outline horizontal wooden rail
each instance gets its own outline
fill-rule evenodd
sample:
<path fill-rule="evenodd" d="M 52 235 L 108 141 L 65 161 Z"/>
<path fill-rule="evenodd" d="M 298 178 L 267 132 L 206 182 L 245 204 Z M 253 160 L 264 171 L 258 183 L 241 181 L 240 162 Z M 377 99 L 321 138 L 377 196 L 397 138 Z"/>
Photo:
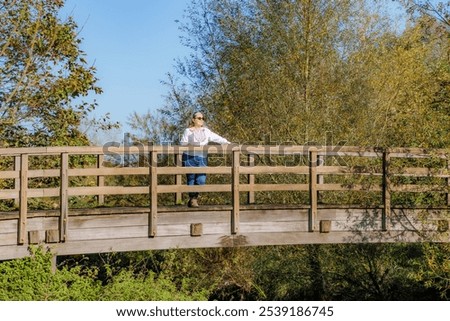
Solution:
<path fill-rule="evenodd" d="M 427 158 L 434 157 L 448 159 L 449 150 L 443 149 L 401 148 L 381 148 L 349 146 L 322 146 L 280 145 L 227 145 L 219 146 L 211 145 L 203 147 L 177 146 L 156 146 L 152 145 L 130 146 L 128 147 L 112 145 L 96 146 L 77 146 L 55 147 L 15 148 L 0 148 L 0 155 L 5 156 L 18 156 L 25 154 L 32 156 L 41 156 L 60 155 L 63 153 L 67 153 L 71 155 L 122 155 L 126 153 L 147 155 L 151 150 L 160 154 L 177 154 L 189 150 L 206 151 L 209 153 L 231 153 L 233 149 L 238 149 L 244 154 L 258 154 L 269 155 L 282 154 L 286 155 L 294 153 L 302 155 L 306 155 L 313 150 L 317 151 L 318 156 L 344 156 L 367 157 L 381 157 L 384 153 L 388 153 L 394 158 L 398 157 L 403 158 Z"/>

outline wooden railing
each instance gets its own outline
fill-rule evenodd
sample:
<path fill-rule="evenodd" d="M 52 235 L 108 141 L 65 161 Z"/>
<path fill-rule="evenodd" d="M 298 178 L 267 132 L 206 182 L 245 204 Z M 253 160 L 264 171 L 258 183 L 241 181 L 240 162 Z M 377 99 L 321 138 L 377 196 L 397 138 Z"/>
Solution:
<path fill-rule="evenodd" d="M 213 145 L 202 148 L 181 146 L 82 147 L 14 148 L 0 149 L 0 202 L 4 201 L 3 207 L 15 207 L 18 212 L 18 244 L 26 243 L 30 198 L 59 198 L 59 235 L 55 236 L 61 242 L 65 241 L 69 223 L 70 197 L 96 196 L 98 205 L 104 205 L 106 195 L 122 195 L 143 194 L 148 195 L 149 212 L 148 237 L 158 236 L 158 194 L 174 194 L 174 203 L 181 203 L 183 193 L 194 192 L 207 193 L 212 192 L 229 193 L 231 197 L 231 234 L 239 234 L 240 210 L 243 205 L 240 196 L 246 192 L 248 203 L 258 203 L 258 192 L 296 191 L 305 193 L 309 210 L 309 232 L 316 232 L 319 228 L 316 217 L 319 204 L 323 201 L 322 194 L 333 192 L 357 192 L 378 194 L 382 209 L 382 230 L 388 230 L 393 194 L 410 193 L 431 193 L 440 195 L 441 203 L 434 205 L 446 208 L 450 206 L 450 159 L 448 151 L 400 148 L 384 149 L 337 146 L 279 146 Z M 210 155 L 220 156 L 220 163 L 204 168 L 181 167 L 181 154 L 187 150 L 205 151 Z M 183 183 L 183 175 L 189 173 L 204 173 L 210 175 L 231 175 L 230 183 L 199 186 L 188 186 Z M 145 175 L 148 183 L 142 186 L 106 186 L 105 177 L 118 176 Z M 254 179 L 261 175 L 289 175 L 302 178 L 296 182 L 272 184 Z M 141 157 L 131 167 L 125 167 L 113 162 L 105 166 L 106 161 L 113 156 L 131 156 Z M 96 185 L 73 186 L 70 181 L 74 177 L 93 177 Z M 369 177 L 375 180 L 370 184 L 341 180 L 337 177 Z M 55 179 L 54 185 L 40 187 L 31 185 L 31 181 L 37 179 Z M 89 156 L 97 160 L 76 166 L 71 157 Z M 160 184 L 159 179 L 163 174 L 175 177 L 172 184 Z M 39 157 L 50 157 L 53 167 L 40 166 Z M 403 182 L 398 178 L 414 180 L 410 182 Z M 4 209 L 2 217 L 8 217 L 8 212 Z M 421 182 L 420 179 L 437 180 Z M 393 164 L 402 160 L 405 164 Z"/>

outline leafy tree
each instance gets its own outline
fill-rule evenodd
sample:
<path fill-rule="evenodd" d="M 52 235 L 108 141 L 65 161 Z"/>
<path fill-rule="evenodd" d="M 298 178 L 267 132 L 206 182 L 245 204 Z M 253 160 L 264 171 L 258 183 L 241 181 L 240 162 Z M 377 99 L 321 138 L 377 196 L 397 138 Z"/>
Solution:
<path fill-rule="evenodd" d="M 366 70 L 365 82 L 367 91 L 370 98 L 365 106 L 360 106 L 355 118 L 355 144 L 378 146 L 404 146 L 445 148 L 449 146 L 448 135 L 443 134 L 449 129 L 449 114 L 444 104 L 449 98 L 449 63 L 447 55 L 448 47 L 447 33 L 432 19 L 425 17 L 406 29 L 401 36 L 386 34 L 379 38 L 362 50 L 351 57 L 352 64 L 358 64 L 358 61 L 364 61 Z M 363 56 L 370 58 L 364 60 Z"/>
<path fill-rule="evenodd" d="M 425 257 L 420 244 L 343 244 L 339 245 L 320 245 L 267 247 L 255 249 L 256 254 L 253 263 L 255 276 L 254 281 L 260 288 L 269 300 L 418 300 L 439 300 L 439 290 L 446 286 L 445 280 L 439 284 L 426 277 L 424 273 L 428 268 L 423 263 Z M 442 254 L 436 265 L 440 269 L 445 267 Z M 420 277 L 426 278 L 428 282 Z"/>
<path fill-rule="evenodd" d="M 448 105 L 449 97 L 448 42 L 446 29 L 434 19 L 423 17 L 411 21 L 405 30 L 396 29 L 393 22 L 377 4 L 383 5 L 383 1 L 273 1 L 195 0 L 187 11 L 189 21 L 182 26 L 184 42 L 194 52 L 191 56 L 178 64 L 178 73 L 185 81 L 178 85 L 171 74 L 168 83 L 170 90 L 165 108 L 161 112 L 165 129 L 176 143 L 176 134 L 194 109 L 202 109 L 210 120 L 210 125 L 234 141 L 244 143 L 290 143 L 301 144 L 311 141 L 322 144 L 346 143 L 350 145 L 448 147 Z"/>
<path fill-rule="evenodd" d="M 327 264 L 324 277 L 328 286 L 329 295 L 338 300 L 412 300 L 420 298 L 422 300 L 435 300 L 439 298 L 436 287 L 427 288 L 424 282 L 413 279 L 412 274 L 416 268 L 416 264 L 421 264 L 423 257 L 422 246 L 418 244 L 348 244 L 329 246 L 322 253 L 321 259 Z"/>
<path fill-rule="evenodd" d="M 84 145 L 88 143 L 86 137 L 80 133 L 78 128 L 81 118 L 94 109 L 95 103 L 74 103 L 91 92 L 98 94 L 102 92 L 96 84 L 95 68 L 87 65 L 84 52 L 79 49 L 80 40 L 77 34 L 77 26 L 71 17 L 62 22 L 58 15 L 58 11 L 64 4 L 64 0 L 1 0 L 0 5 L 0 140 L 3 146 L 39 146 L 62 145 Z"/>
<path fill-rule="evenodd" d="M 100 291 L 100 283 L 95 280 L 96 271 L 83 269 L 79 266 L 70 270 L 63 268 L 53 273 L 51 265 L 52 254 L 48 252 L 44 253 L 39 249 L 33 249 L 32 255 L 26 258 L 13 260 L 0 263 L 0 300 L 5 301 L 51 301 L 58 300 L 62 301 L 69 300 L 75 301 L 92 300 L 98 300 Z"/>
<path fill-rule="evenodd" d="M 310 141 L 323 142 L 328 131 L 346 138 L 345 128 L 340 120 L 349 118 L 340 116 L 343 111 L 348 110 L 347 114 L 353 114 L 347 96 L 342 96 L 343 88 L 351 88 L 359 79 L 350 79 L 344 62 L 351 53 L 359 49 L 355 36 L 359 32 L 367 34 L 379 32 L 383 25 L 372 23 L 373 17 L 362 1 L 206 1 L 194 1 L 188 12 L 190 22 L 182 26 L 186 36 L 185 42 L 195 54 L 178 65 L 178 73 L 191 82 L 183 85 L 179 91 L 186 95 L 171 95 L 176 99 L 190 94 L 190 99 L 183 98 L 183 102 L 188 102 L 191 108 L 203 109 L 212 118 L 212 124 L 233 140 L 244 143 L 255 142 L 293 142 L 299 144 Z M 365 70 L 361 70 L 355 77 L 360 77 Z M 176 91 L 172 83 L 171 92 Z M 361 97 L 355 96 L 353 102 Z"/>

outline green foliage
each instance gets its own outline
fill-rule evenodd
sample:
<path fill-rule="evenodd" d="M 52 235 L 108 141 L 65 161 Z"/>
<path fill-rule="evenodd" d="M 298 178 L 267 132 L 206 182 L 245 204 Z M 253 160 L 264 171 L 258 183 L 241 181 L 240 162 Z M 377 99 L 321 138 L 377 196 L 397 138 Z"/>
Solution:
<path fill-rule="evenodd" d="M 95 68 L 87 65 L 84 54 L 79 48 L 80 39 L 78 39 L 75 21 L 70 18 L 62 22 L 58 16 L 58 11 L 64 5 L 64 0 L 22 0 L 20 1 L 3 1 L 0 7 L 0 76 L 0 144 L 4 146 L 46 146 L 85 145 L 89 142 L 78 129 L 81 119 L 95 108 L 95 103 L 82 102 L 75 106 L 75 99 L 85 97 L 90 93 L 101 93 L 101 89 L 96 86 Z"/>
<path fill-rule="evenodd" d="M 256 278 L 255 282 L 260 286 L 265 295 L 264 299 L 271 300 L 299 300 L 311 298 L 307 295 L 312 288 L 311 269 L 308 265 L 305 259 L 307 254 L 307 247 L 281 246 L 279 247 L 267 247 L 256 249 L 257 255 L 254 264 L 254 269 Z"/>
<path fill-rule="evenodd" d="M 192 290 L 188 281 L 181 284 L 173 280 L 173 274 L 157 273 L 145 270 L 137 273 L 133 268 L 120 266 L 118 261 L 115 265 L 117 270 L 113 267 L 106 268 L 109 277 L 103 280 L 98 277 L 102 266 L 86 265 L 85 259 L 70 267 L 68 264 L 64 264 L 53 272 L 51 265 L 52 256 L 50 252 L 44 253 L 39 249 L 33 249 L 30 257 L 0 263 L 0 300 L 7 301 L 17 300 L 22 301 L 85 301 L 107 301 L 111 300 L 118 301 L 130 300 L 134 301 L 183 300 L 207 300 L 207 292 L 202 289 Z"/>
<path fill-rule="evenodd" d="M 259 254 L 254 262 L 256 280 L 270 300 L 418 300 L 439 300 L 439 287 L 432 282 L 426 283 L 417 276 L 417 267 L 425 268 L 422 245 L 410 244 L 350 244 L 346 245 L 316 245 L 257 248 Z"/>
<path fill-rule="evenodd" d="M 101 299 L 105 301 L 178 301 L 206 300 L 207 298 L 203 292 L 192 291 L 191 289 L 184 286 L 180 288 L 169 278 L 164 275 L 163 273 L 158 276 L 152 271 L 148 273 L 135 275 L 132 271 L 122 271 L 112 279 L 112 281 L 103 288 Z"/>
<path fill-rule="evenodd" d="M 70 300 L 75 301 L 80 301 L 85 300 L 89 301 L 98 299 L 100 292 L 100 285 L 95 279 L 95 270 L 89 271 L 82 271 L 80 267 L 75 268 L 68 270 L 64 268 L 53 273 L 51 265 L 52 253 L 44 253 L 38 249 L 34 249 L 31 256 L 26 258 L 8 261 L 4 262 L 0 264 L 0 300 L 37 301 Z"/>
<path fill-rule="evenodd" d="M 424 300 L 432 300 L 437 298 L 436 291 L 428 291 L 422 282 L 415 282 L 408 274 L 414 270 L 414 263 L 420 262 L 422 255 L 420 245 L 410 244 L 360 244 L 358 245 L 338 245 L 327 249 L 323 258 L 326 263 L 333 262 L 326 271 L 325 277 L 331 286 L 331 292 L 335 299 L 344 300 L 410 300 L 414 298 L 420 298 Z"/>
<path fill-rule="evenodd" d="M 257 300 L 436 300 L 448 298 L 449 284 L 448 245 L 424 244 L 349 244 L 341 245 L 271 246 L 264 247 L 175 250 L 125 253 L 72 257 L 65 257 L 53 273 L 51 266 L 52 254 L 34 248 L 30 257 L 0 263 L 0 300 L 41 301 L 45 300 L 110 301 Z"/>
<path fill-rule="evenodd" d="M 415 270 L 411 271 L 410 276 L 419 282 L 423 282 L 429 288 L 434 288 L 438 290 L 442 299 L 449 300 L 450 296 L 450 246 L 447 242 L 443 244 L 423 244 L 423 250 L 424 254 L 423 261 L 415 264 Z"/>
<path fill-rule="evenodd" d="M 252 248 L 220 248 L 216 249 L 201 249 L 175 250 L 163 251 L 160 269 L 166 273 L 170 273 L 171 278 L 179 284 L 183 284 L 193 289 L 204 289 L 208 295 L 208 300 L 234 300 L 257 299 L 265 296 L 254 280 L 254 273 L 252 269 L 254 258 Z"/>

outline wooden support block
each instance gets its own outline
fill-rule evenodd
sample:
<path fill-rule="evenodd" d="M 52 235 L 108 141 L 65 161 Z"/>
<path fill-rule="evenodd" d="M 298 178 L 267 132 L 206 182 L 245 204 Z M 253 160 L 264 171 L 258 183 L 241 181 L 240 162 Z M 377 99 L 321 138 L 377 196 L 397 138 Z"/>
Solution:
<path fill-rule="evenodd" d="M 321 220 L 320 223 L 320 233 L 329 233 L 331 230 L 331 220 Z"/>
<path fill-rule="evenodd" d="M 445 232 L 449 230 L 449 221 L 447 220 L 438 220 L 437 231 L 441 233 Z"/>
<path fill-rule="evenodd" d="M 202 223 L 192 223 L 190 227 L 191 236 L 201 236 L 203 234 L 203 230 Z"/>
<path fill-rule="evenodd" d="M 40 235 L 40 231 L 36 230 L 34 231 L 29 231 L 28 234 L 29 244 L 39 244 L 41 242 Z"/>
<path fill-rule="evenodd" d="M 60 241 L 59 234 L 59 230 L 46 230 L 46 235 L 45 242 L 48 243 L 58 243 Z"/>

